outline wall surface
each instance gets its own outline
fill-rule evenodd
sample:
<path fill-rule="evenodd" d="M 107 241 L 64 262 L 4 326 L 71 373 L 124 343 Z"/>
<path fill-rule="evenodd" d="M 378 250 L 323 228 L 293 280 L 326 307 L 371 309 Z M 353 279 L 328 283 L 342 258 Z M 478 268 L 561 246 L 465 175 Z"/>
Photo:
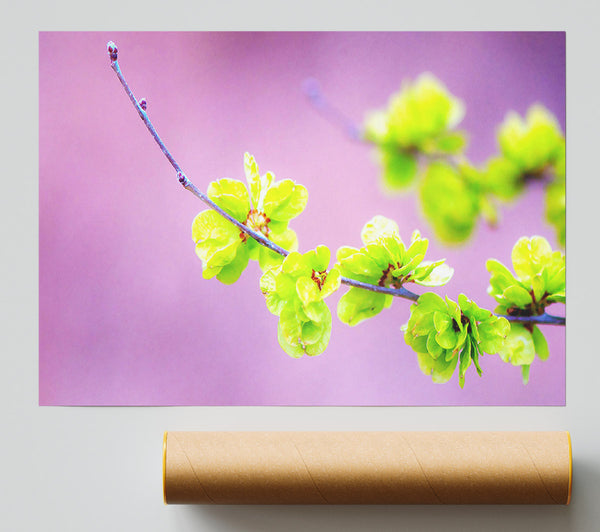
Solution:
<path fill-rule="evenodd" d="M 596 178 L 599 76 L 594 55 L 600 44 L 595 29 L 598 11 L 579 1 L 567 8 L 560 2 L 507 2 L 485 5 L 473 2 L 419 6 L 375 3 L 368 13 L 355 12 L 352 6 L 305 2 L 298 13 L 274 4 L 262 12 L 255 4 L 250 15 L 239 5 L 209 13 L 206 8 L 194 12 L 172 3 L 169 7 L 102 3 L 92 9 L 81 4 L 36 6 L 24 2 L 5 8 L 0 35 L 3 70 L 2 186 L 0 197 L 3 219 L 0 229 L 3 246 L 0 333 L 3 365 L 0 374 L 0 406 L 3 424 L 0 452 L 4 458 L 0 498 L 0 526 L 3 530 L 94 531 L 117 530 L 263 531 L 398 530 L 548 531 L 595 531 L 600 521 L 600 428 L 598 424 L 599 391 L 596 376 L 594 269 L 599 257 L 593 234 L 598 191 Z M 37 147 L 38 139 L 38 31 L 96 29 L 242 29 L 253 23 L 255 29 L 333 28 L 356 29 L 514 29 L 567 31 L 568 222 L 568 311 L 566 407 L 345 407 L 172 407 L 166 408 L 38 407 L 38 181 Z M 163 507 L 161 488 L 161 451 L 163 430 L 566 430 L 571 430 L 574 453 L 573 499 L 570 507 Z M 78 83 L 77 79 L 66 77 L 64 84 Z M 152 26 L 141 20 L 152 14 Z M 57 56 L 70 51 L 57 46 Z"/>

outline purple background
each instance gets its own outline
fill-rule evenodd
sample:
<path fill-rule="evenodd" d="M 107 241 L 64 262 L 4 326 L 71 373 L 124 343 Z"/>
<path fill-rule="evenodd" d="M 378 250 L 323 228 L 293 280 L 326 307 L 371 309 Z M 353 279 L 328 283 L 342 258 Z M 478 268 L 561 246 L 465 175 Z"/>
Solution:
<path fill-rule="evenodd" d="M 561 405 L 565 403 L 565 328 L 543 327 L 552 352 L 547 362 L 534 361 L 528 386 L 522 386 L 520 370 L 494 356 L 482 358 L 483 378 L 470 368 L 462 391 L 455 375 L 450 383 L 437 386 L 419 370 L 415 353 L 405 344 L 399 327 L 408 320 L 409 302 L 399 299 L 377 317 L 352 328 L 338 322 L 334 309 L 343 290 L 328 299 L 334 316 L 331 343 L 323 355 L 292 360 L 277 343 L 277 318 L 268 312 L 258 286 L 259 267 L 253 262 L 234 286 L 203 280 L 191 237 L 191 221 L 204 206 L 178 185 L 174 172 L 142 124 L 110 68 L 104 45 L 111 38 L 119 45 L 121 67 L 137 97 L 147 97 L 150 118 L 189 177 L 203 190 L 211 180 L 223 177 L 243 178 L 243 152 L 255 154 L 262 173 L 271 169 L 279 179 L 291 177 L 309 189 L 308 209 L 291 224 L 299 235 L 301 252 L 323 243 L 334 251 L 341 245 L 359 246 L 361 226 L 375 213 L 396 219 L 406 240 L 417 226 L 431 240 L 427 259 L 446 258 L 456 271 L 451 283 L 436 292 L 455 298 L 464 291 L 482 307 L 494 308 L 494 301 L 485 293 L 489 279 L 484 260 L 492 256 L 510 265 L 510 250 L 519 236 L 540 234 L 556 246 L 554 230 L 543 221 L 543 188 L 535 185 L 515 203 L 502 208 L 502 222 L 496 231 L 482 225 L 464 247 L 448 248 L 437 242 L 420 214 L 415 194 L 391 197 L 382 194 L 372 148 L 352 142 L 310 108 L 299 87 L 307 76 L 319 79 L 326 95 L 358 123 L 367 111 L 384 106 L 403 80 L 429 70 L 467 105 L 462 126 L 471 135 L 467 155 L 477 164 L 496 153 L 495 129 L 510 109 L 523 114 L 534 101 L 542 102 L 565 125 L 565 33 L 40 33 L 40 405 Z"/>

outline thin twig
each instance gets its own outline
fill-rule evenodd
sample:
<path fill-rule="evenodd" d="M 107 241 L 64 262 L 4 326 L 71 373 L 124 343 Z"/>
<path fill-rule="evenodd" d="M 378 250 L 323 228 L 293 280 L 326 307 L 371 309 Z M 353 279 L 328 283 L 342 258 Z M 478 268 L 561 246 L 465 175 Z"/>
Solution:
<path fill-rule="evenodd" d="M 107 44 L 108 53 L 111 60 L 111 66 L 137 112 L 163 153 L 177 173 L 177 177 L 182 186 L 203 202 L 260 244 L 283 256 L 287 256 L 289 252 L 268 239 L 261 233 L 251 229 L 243 223 L 231 216 L 194 185 L 185 174 L 156 131 L 145 110 L 146 104 L 144 100 L 143 106 L 138 102 L 123 75 L 118 63 L 118 51 L 116 46 L 112 41 Z M 410 300 L 416 302 L 420 296 L 404 288 L 393 288 L 370 284 L 348 278 L 342 277 L 341 282 L 346 285 Z M 518 317 L 504 316 L 510 321 L 516 321 L 530 323 L 564 324 L 564 318 L 556 317 L 545 314 L 540 316 L 524 317 Z M 346 118 L 340 112 L 337 116 L 338 121 L 344 122 Z M 351 134 L 351 122 L 344 123 L 349 129 L 347 134 Z M 359 130 L 355 128 L 354 133 L 359 134 Z M 331 116 L 335 116 L 335 111 Z"/>
<path fill-rule="evenodd" d="M 355 124 L 353 120 L 348 117 L 340 110 L 329 102 L 324 96 L 316 79 L 310 78 L 303 82 L 303 91 L 317 110 L 331 123 L 342 128 L 351 140 L 365 142 L 364 133 L 360 127 Z"/>
<path fill-rule="evenodd" d="M 373 146 L 391 151 L 396 151 L 408 154 L 414 157 L 419 161 L 431 161 L 442 160 L 457 168 L 463 161 L 461 157 L 453 156 L 444 152 L 430 152 L 426 153 L 414 148 L 406 148 L 392 142 L 379 142 L 367 136 L 364 129 L 358 125 L 342 111 L 334 105 L 326 98 L 321 89 L 319 83 L 316 79 L 310 78 L 303 83 L 303 91 L 311 103 L 322 116 L 333 125 L 341 128 L 350 140 Z"/>
<path fill-rule="evenodd" d="M 566 318 L 564 317 L 555 316 L 546 313 L 536 316 L 515 316 L 503 315 L 497 314 L 501 317 L 505 317 L 508 321 L 513 322 L 517 322 L 531 324 L 539 324 L 554 325 L 565 326 L 566 322 Z"/>

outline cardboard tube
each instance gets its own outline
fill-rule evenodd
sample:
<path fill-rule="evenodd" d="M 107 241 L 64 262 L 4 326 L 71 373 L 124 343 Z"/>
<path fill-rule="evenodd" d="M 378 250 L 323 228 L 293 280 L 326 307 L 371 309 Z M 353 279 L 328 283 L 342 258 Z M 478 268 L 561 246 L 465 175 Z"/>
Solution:
<path fill-rule="evenodd" d="M 570 500 L 572 470 L 571 445 L 569 432 L 166 432 L 164 438 L 163 465 L 164 503 L 195 504 L 568 504 Z"/>

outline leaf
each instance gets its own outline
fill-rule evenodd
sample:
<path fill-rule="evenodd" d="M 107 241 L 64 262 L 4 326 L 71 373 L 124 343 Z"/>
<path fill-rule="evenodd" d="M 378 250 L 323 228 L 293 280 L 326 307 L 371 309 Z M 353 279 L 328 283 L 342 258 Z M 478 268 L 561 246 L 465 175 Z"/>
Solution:
<path fill-rule="evenodd" d="M 486 269 L 491 273 L 493 277 L 497 276 L 500 278 L 504 278 L 508 283 L 506 287 L 518 283 L 514 276 L 510 270 L 500 262 L 494 259 L 488 259 L 486 262 Z"/>
<path fill-rule="evenodd" d="M 526 385 L 528 383 L 529 379 L 530 369 L 530 365 L 524 365 L 520 368 L 522 368 L 522 380 L 524 385 Z"/>
<path fill-rule="evenodd" d="M 400 149 L 388 148 L 383 148 L 380 155 L 383 168 L 383 184 L 388 191 L 392 192 L 406 189 L 413 183 L 417 175 L 418 167 L 416 158 Z"/>
<path fill-rule="evenodd" d="M 467 342 L 466 346 L 463 349 L 460 354 L 459 375 L 459 384 L 462 389 L 464 386 L 465 373 L 471 363 L 471 343 Z"/>
<path fill-rule="evenodd" d="M 337 311 L 338 318 L 344 323 L 351 326 L 355 326 L 363 321 L 376 315 L 382 311 L 385 306 L 386 299 L 393 297 L 383 294 L 369 291 L 354 287 L 351 287 L 346 294 L 341 297 L 338 304 Z"/>
<path fill-rule="evenodd" d="M 542 360 L 547 360 L 549 356 L 549 350 L 547 342 L 543 334 L 538 327 L 534 325 L 532 333 L 532 337 L 536 354 Z"/>

